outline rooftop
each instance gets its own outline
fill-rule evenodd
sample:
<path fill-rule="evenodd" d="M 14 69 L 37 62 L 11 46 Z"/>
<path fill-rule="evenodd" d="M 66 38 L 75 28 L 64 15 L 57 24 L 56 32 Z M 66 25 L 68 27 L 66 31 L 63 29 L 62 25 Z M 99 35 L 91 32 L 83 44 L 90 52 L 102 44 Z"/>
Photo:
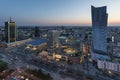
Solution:
<path fill-rule="evenodd" d="M 29 44 L 33 46 L 37 46 L 43 43 L 47 42 L 47 39 L 35 39 L 35 40 L 28 42 L 24 43 L 27 44 Z"/>

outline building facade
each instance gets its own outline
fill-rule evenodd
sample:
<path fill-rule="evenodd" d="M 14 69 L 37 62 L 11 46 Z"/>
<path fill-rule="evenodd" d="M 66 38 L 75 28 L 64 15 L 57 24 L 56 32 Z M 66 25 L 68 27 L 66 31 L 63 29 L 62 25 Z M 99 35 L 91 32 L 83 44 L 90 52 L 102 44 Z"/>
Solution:
<path fill-rule="evenodd" d="M 35 37 L 40 37 L 40 32 L 39 27 L 35 27 Z"/>
<path fill-rule="evenodd" d="M 91 6 L 92 18 L 92 37 L 93 41 L 92 39 L 93 43 L 92 41 L 92 48 L 94 52 L 94 50 L 98 51 L 96 50 L 106 52 L 107 50 L 107 44 L 106 40 L 107 36 L 107 24 L 108 14 L 106 12 L 106 6 L 101 7 L 97 7 L 97 8 L 93 6 Z"/>
<path fill-rule="evenodd" d="M 16 23 L 11 21 L 9 22 L 5 22 L 5 37 L 6 35 L 5 39 L 7 43 L 15 42 L 16 40 Z"/>
<path fill-rule="evenodd" d="M 48 46 L 51 46 L 55 48 L 58 48 L 60 44 L 59 45 L 59 41 L 60 31 L 56 30 L 51 30 L 53 31 L 48 32 L 48 40 L 49 38 L 48 42 Z"/>

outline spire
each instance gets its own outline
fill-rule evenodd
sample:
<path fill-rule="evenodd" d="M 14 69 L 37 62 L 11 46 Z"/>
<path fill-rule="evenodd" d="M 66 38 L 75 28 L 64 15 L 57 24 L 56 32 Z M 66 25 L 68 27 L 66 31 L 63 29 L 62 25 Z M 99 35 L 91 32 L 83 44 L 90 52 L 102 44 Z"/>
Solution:
<path fill-rule="evenodd" d="M 10 22 L 12 22 L 12 18 L 10 16 Z"/>

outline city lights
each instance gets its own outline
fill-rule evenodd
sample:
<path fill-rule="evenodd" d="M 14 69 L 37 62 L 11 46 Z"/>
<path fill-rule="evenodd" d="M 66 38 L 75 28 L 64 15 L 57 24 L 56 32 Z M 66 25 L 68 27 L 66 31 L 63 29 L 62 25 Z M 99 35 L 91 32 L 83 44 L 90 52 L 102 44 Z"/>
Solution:
<path fill-rule="evenodd" d="M 0 80 L 120 80 L 120 21 L 120 9 L 119 11 L 120 5 L 120 0 L 112 0 L 108 1 L 102 0 L 71 0 L 18 0 L 20 1 L 15 0 L 11 0 L 6 2 L 6 0 L 1 0 L 0 3 L 0 43 Z"/>

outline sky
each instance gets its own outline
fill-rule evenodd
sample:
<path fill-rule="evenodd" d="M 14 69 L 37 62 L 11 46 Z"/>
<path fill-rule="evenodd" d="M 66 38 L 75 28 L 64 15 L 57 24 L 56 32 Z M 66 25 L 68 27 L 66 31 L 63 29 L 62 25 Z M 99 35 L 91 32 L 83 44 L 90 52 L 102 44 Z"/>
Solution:
<path fill-rule="evenodd" d="M 5 21 L 9 21 L 9 18 L 12 17 L 12 20 L 15 21 L 18 26 L 90 26 L 91 24 L 91 5 L 96 6 L 94 7 L 107 6 L 108 20 L 108 25 L 111 26 L 119 26 L 120 24 L 120 0 L 0 0 L 0 26 L 4 26 L 4 23 Z"/>

